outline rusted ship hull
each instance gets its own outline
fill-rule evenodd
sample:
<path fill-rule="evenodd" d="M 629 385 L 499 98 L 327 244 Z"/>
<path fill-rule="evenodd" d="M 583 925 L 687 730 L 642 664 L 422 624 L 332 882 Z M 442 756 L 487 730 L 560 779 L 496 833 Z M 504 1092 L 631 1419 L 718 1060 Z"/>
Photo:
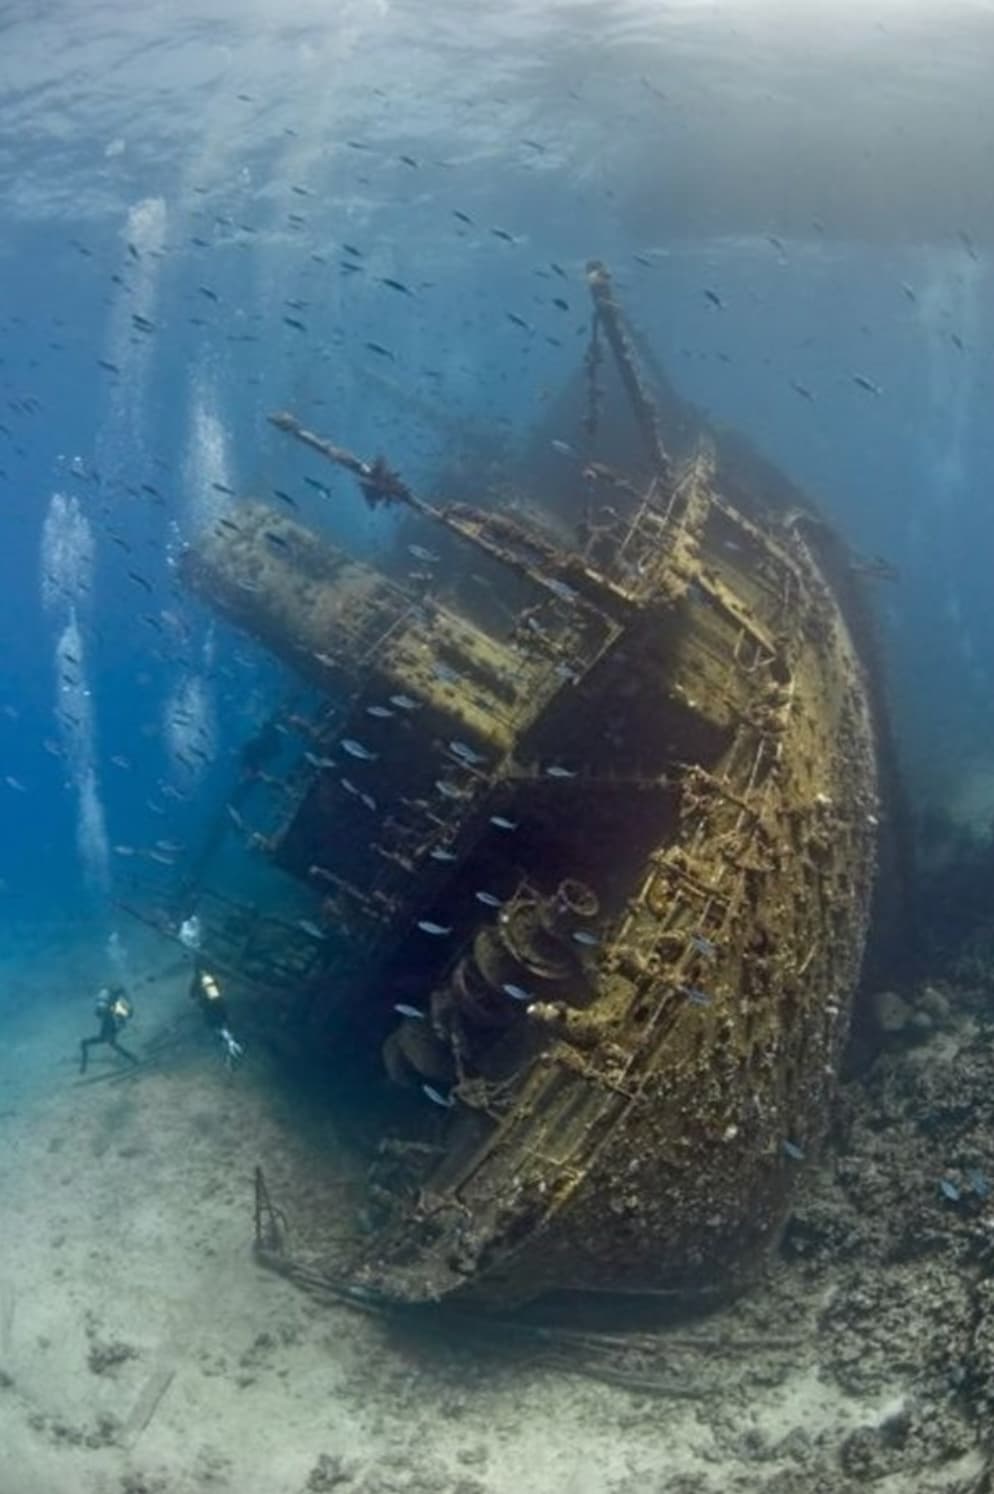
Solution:
<path fill-rule="evenodd" d="M 496 1111 L 455 1121 L 444 1162 L 426 1180 L 414 1214 L 405 1214 L 378 1244 L 361 1277 L 392 1297 L 442 1296 L 467 1285 L 475 1294 L 506 1302 L 555 1286 L 644 1289 L 728 1283 L 777 1232 L 795 1174 L 805 1155 L 818 1146 L 856 987 L 874 872 L 876 808 L 872 726 L 850 640 L 808 556 L 782 557 L 768 612 L 725 567 L 723 588 L 742 603 L 767 640 L 778 639 L 775 664 L 732 614 L 702 597 L 682 605 L 713 616 L 692 618 L 665 681 L 659 680 L 660 730 L 664 735 L 667 698 L 722 700 L 729 708 L 730 742 L 711 767 L 669 768 L 675 775 L 674 835 L 647 856 L 630 897 L 596 961 L 593 992 L 577 1011 L 567 992 L 558 1002 L 540 1002 L 528 1014 L 551 1038 Z M 582 819 L 589 811 L 582 791 L 562 808 Z M 752 663 L 742 695 L 744 647 Z"/>
<path fill-rule="evenodd" d="M 508 514 L 422 502 L 380 463 L 367 466 L 280 416 L 281 428 L 356 475 L 369 501 L 396 503 L 506 574 L 516 621 L 498 628 L 455 589 L 419 594 L 343 557 L 305 530 L 255 504 L 243 507 L 238 530 L 205 535 L 183 560 L 187 582 L 338 703 L 311 741 L 312 769 L 281 829 L 260 848 L 291 875 L 322 888 L 329 938 L 303 1005 L 312 1042 L 343 1016 L 382 1048 L 388 1081 L 410 1095 L 410 1114 L 394 1122 L 369 1179 L 374 1229 L 352 1266 L 352 1281 L 391 1300 L 426 1301 L 457 1295 L 502 1307 L 559 1286 L 639 1291 L 729 1283 L 779 1229 L 794 1176 L 821 1137 L 866 937 L 877 846 L 876 750 L 867 683 L 853 640 L 800 523 L 747 515 L 725 498 L 706 450 L 677 470 L 665 450 L 602 273 L 593 272 L 596 317 L 618 359 L 648 452 L 648 467 L 629 477 L 589 464 L 582 479 L 608 496 L 574 550 Z"/>

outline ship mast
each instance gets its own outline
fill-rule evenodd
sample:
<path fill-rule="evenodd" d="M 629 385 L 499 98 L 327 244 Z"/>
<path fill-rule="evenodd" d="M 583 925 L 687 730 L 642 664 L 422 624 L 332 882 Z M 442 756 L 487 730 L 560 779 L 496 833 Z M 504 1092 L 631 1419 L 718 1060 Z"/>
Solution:
<path fill-rule="evenodd" d="M 609 272 L 602 262 L 592 259 L 587 266 L 587 281 L 595 307 L 595 337 L 598 327 L 602 327 L 615 359 L 621 380 L 632 407 L 639 430 L 644 440 L 657 478 L 669 483 L 672 475 L 672 461 L 664 445 L 659 428 L 657 411 L 643 381 L 635 351 L 622 319 L 620 310 L 613 296 Z"/>

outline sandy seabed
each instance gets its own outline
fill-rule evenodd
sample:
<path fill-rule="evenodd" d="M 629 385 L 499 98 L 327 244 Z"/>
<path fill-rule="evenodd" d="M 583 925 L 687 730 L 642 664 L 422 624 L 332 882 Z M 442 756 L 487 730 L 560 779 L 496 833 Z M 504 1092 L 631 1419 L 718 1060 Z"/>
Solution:
<path fill-rule="evenodd" d="M 253 1258 L 252 1180 L 257 1164 L 280 1186 L 296 1176 L 338 1206 L 350 1212 L 346 1157 L 319 1099 L 293 1097 L 271 1065 L 254 1052 L 230 1075 L 188 1003 L 179 973 L 142 988 L 125 1041 L 149 1062 L 131 1075 L 107 1049 L 94 1049 L 86 1083 L 78 1075 L 78 1039 L 94 1030 L 93 993 L 110 972 L 83 930 L 49 929 L 0 954 L 3 1237 L 0 1249 L 0 1494 L 514 1494 L 526 1490 L 587 1494 L 846 1494 L 871 1486 L 882 1494 L 977 1494 L 993 1488 L 988 1438 L 994 1425 L 994 1206 L 977 1179 L 994 1178 L 994 1042 L 975 1001 L 961 1007 L 939 992 L 895 1022 L 891 1047 L 842 1091 L 832 1147 L 806 1173 L 783 1246 L 749 1296 L 663 1338 L 672 1389 L 644 1392 L 552 1367 L 526 1349 L 510 1354 L 394 1331 L 388 1323 L 339 1305 L 320 1305 Z M 137 974 L 163 966 L 175 952 L 149 946 L 131 954 Z"/>

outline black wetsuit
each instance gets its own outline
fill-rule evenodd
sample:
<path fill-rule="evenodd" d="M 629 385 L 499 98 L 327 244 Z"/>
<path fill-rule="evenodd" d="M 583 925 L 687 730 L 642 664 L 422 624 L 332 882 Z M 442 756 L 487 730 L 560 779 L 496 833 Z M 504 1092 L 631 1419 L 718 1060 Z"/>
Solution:
<path fill-rule="evenodd" d="M 207 1027 L 212 1031 L 218 1032 L 229 1027 L 229 1012 L 223 995 L 210 996 L 204 986 L 204 978 L 208 973 L 198 967 L 194 972 L 189 991 L 190 998 L 195 1001 L 202 1013 Z"/>
<path fill-rule="evenodd" d="M 81 1040 L 80 1049 L 80 1073 L 85 1073 L 88 1065 L 89 1049 L 95 1045 L 106 1044 L 132 1064 L 138 1064 L 138 1059 L 118 1042 L 118 1035 L 123 1029 L 130 1015 L 130 1007 L 127 1015 L 120 1015 L 114 1010 L 119 999 L 124 996 L 123 988 L 117 988 L 110 992 L 107 999 L 98 1003 L 97 1014 L 100 1021 L 100 1030 L 96 1036 Z"/>

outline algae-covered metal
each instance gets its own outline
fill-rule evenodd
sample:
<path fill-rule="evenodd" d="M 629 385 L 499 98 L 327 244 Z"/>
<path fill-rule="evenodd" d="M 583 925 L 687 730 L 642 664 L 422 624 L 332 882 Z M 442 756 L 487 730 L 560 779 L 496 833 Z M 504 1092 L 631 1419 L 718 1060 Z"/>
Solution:
<path fill-rule="evenodd" d="M 418 530 L 447 545 L 445 565 L 414 582 L 359 563 L 260 503 L 243 505 L 237 525 L 202 535 L 182 561 L 186 582 L 329 697 L 307 730 L 282 823 L 255 848 L 316 894 L 314 969 L 285 994 L 280 1015 L 318 1047 L 331 1031 L 376 1055 L 392 1103 L 369 1182 L 370 1231 L 352 1265 L 352 1280 L 390 1299 L 422 1302 L 455 1294 L 504 1306 L 555 1286 L 640 1290 L 727 1282 L 777 1232 L 796 1171 L 822 1134 L 866 935 L 876 849 L 876 754 L 867 680 L 844 617 L 801 522 L 731 501 L 706 443 L 679 465 L 668 454 L 603 267 L 590 267 L 596 329 L 614 353 L 645 449 L 625 470 L 586 460 L 576 475 L 586 514 L 576 544 L 519 512 L 422 500 L 381 462 L 367 464 L 280 414 L 274 424 L 357 477 L 367 501 L 400 506 Z M 472 579 L 496 587 L 499 602 L 474 600 Z"/>

